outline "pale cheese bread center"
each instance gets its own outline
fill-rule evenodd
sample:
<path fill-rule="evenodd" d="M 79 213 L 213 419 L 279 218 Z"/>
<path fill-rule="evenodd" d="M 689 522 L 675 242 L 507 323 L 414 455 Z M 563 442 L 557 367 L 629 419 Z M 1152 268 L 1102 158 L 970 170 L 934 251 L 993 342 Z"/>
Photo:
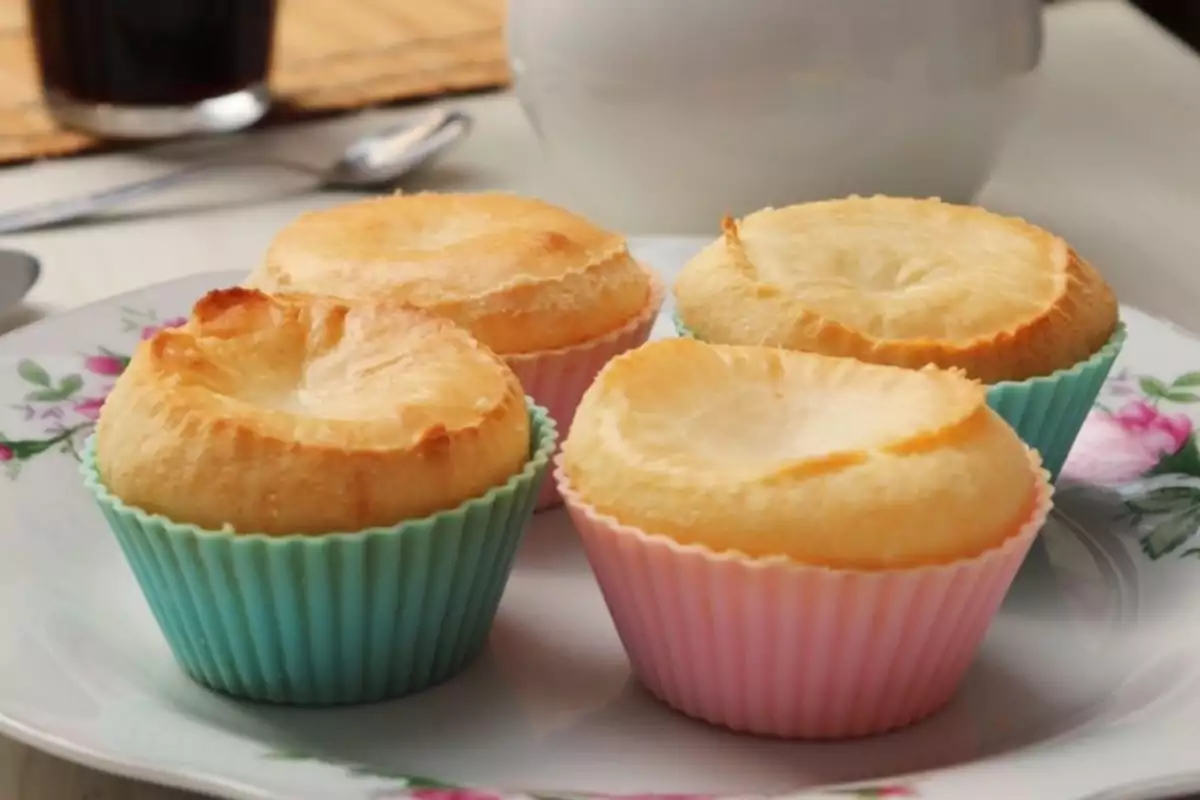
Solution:
<path fill-rule="evenodd" d="M 1046 268 L 1046 263 L 1065 264 L 1065 246 L 1008 226 L 990 225 L 980 231 L 975 219 L 947 213 L 930 213 L 917 225 L 893 214 L 868 209 L 828 224 L 817 214 L 810 220 L 800 213 L 770 212 L 748 219 L 738 230 L 747 257 L 763 283 L 776 287 L 798 303 L 824 317 L 878 339 L 935 339 L 963 343 L 998 334 L 1045 312 L 1066 287 L 1065 268 Z M 778 233 L 779 226 L 788 226 L 788 234 Z"/>
<path fill-rule="evenodd" d="M 1025 221 L 939 201 L 883 197 L 851 198 L 759 211 L 740 220 L 725 220 L 723 235 L 686 264 L 673 287 L 680 319 L 695 336 L 713 343 L 766 345 L 860 359 L 868 362 L 918 368 L 926 364 L 958 368 L 987 383 L 1049 375 L 1091 358 L 1106 344 L 1119 325 L 1116 296 L 1097 271 L 1059 238 Z"/>
<path fill-rule="evenodd" d="M 765 479 L 782 472 L 859 457 L 863 452 L 901 448 L 915 434 L 936 430 L 978 411 L 978 387 L 962 380 L 932 380 L 925 374 L 895 370 L 865 370 L 851 360 L 793 359 L 779 351 L 765 355 L 756 350 L 710 348 L 683 355 L 686 360 L 671 372 L 671 380 L 637 382 L 623 387 L 624 397 L 611 419 L 613 433 L 634 450 L 664 463 L 728 473 L 739 478 Z M 886 413 L 880 406 L 883 397 L 889 398 Z"/>
<path fill-rule="evenodd" d="M 984 387 L 960 374 L 933 369 L 916 371 L 774 348 L 712 345 L 683 339 L 655 342 L 617 358 L 604 368 L 583 399 L 563 448 L 563 469 L 574 490 L 591 506 L 622 523 L 690 545 L 759 558 L 781 557 L 805 564 L 867 570 L 934 564 L 974 557 L 1014 536 L 1032 511 L 1037 477 L 1036 458 L 986 403 Z"/>

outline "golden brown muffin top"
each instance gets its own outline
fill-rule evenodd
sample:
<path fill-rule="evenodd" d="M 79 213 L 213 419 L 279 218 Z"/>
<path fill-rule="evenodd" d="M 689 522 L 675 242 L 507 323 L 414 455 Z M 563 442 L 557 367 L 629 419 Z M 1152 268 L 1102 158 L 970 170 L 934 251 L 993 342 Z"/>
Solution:
<path fill-rule="evenodd" d="M 740 221 L 726 220 L 724 235 L 686 265 L 674 286 L 680 318 L 701 340 L 732 344 L 764 344 L 908 367 L 930 364 L 959 368 L 988 383 L 1047 375 L 1090 357 L 1106 343 L 1119 322 L 1114 293 L 1096 270 L 1058 237 L 1020 219 L 1005 217 L 977 208 L 927 200 L 882 197 L 852 198 L 757 211 Z"/>
<path fill-rule="evenodd" d="M 581 217 L 539 200 L 507 194 L 450 194 L 424 193 L 363 200 L 302 215 L 278 234 L 270 246 L 263 263 L 249 278 L 246 284 L 269 292 L 292 291 L 327 295 L 350 300 L 389 298 L 451 318 L 499 354 L 508 355 L 552 350 L 580 344 L 616 331 L 642 313 L 651 299 L 653 276 L 632 258 L 623 237 L 597 227 Z"/>
<path fill-rule="evenodd" d="M 345 305 L 327 298 L 269 295 L 239 287 L 211 292 L 197 303 L 186 326 L 163 330 L 140 345 L 103 406 L 97 429 L 97 464 L 103 484 L 125 503 L 205 528 L 277 534 L 347 531 L 392 524 L 454 506 L 503 482 L 520 470 L 529 457 L 529 423 L 521 385 L 503 361 L 447 319 L 386 303 Z"/>

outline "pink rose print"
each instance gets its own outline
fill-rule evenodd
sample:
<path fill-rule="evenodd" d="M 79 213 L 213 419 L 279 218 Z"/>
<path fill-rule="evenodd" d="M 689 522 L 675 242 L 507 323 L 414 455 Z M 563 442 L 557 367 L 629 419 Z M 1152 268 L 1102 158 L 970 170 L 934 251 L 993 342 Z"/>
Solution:
<path fill-rule="evenodd" d="M 14 452 L 9 446 L 0 445 L 0 462 L 6 462 L 11 461 L 14 457 Z"/>
<path fill-rule="evenodd" d="M 140 339 L 145 340 L 151 338 L 162 329 L 169 328 L 180 327 L 186 323 L 186 318 L 180 317 L 176 317 L 164 321 L 159 324 L 146 326 L 142 328 Z"/>
<path fill-rule="evenodd" d="M 121 359 L 113 356 L 105 355 L 87 357 L 84 363 L 85 369 L 94 374 L 104 376 L 116 376 L 121 374 L 125 367 L 125 362 Z"/>
<path fill-rule="evenodd" d="M 1062 471 L 1063 475 L 1075 480 L 1099 484 L 1117 484 L 1137 479 L 1152 470 L 1163 457 L 1179 452 L 1193 432 L 1193 424 L 1187 415 L 1180 413 L 1164 413 L 1146 400 L 1137 400 L 1126 404 L 1114 413 L 1096 409 L 1089 414 Z"/>
<path fill-rule="evenodd" d="M 105 401 L 105 397 L 92 397 L 90 398 L 84 398 L 75 403 L 74 408 L 75 412 L 89 420 L 94 420 L 98 419 L 101 408 Z"/>

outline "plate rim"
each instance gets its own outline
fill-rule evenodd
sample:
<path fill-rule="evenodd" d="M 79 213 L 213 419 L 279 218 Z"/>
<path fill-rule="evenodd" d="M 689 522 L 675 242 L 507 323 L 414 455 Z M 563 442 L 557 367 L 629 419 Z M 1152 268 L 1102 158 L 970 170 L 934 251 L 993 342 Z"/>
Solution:
<path fill-rule="evenodd" d="M 239 277 L 244 278 L 244 270 L 210 270 L 177 277 L 145 285 L 141 287 L 110 295 L 60 310 L 53 310 L 48 314 L 6 332 L 0 335 L 0 356 L 12 347 L 20 345 L 22 339 L 35 336 L 43 329 L 75 316 L 84 314 L 100 306 L 106 305 L 150 291 L 156 291 L 182 284 L 210 279 L 214 280 L 219 276 L 225 276 L 231 279 L 230 285 L 235 285 Z"/>

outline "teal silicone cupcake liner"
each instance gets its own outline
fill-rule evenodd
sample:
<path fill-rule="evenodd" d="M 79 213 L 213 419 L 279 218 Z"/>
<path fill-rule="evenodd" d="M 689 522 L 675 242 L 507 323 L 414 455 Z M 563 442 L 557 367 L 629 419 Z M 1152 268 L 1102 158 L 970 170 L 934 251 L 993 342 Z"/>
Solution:
<path fill-rule="evenodd" d="M 1088 414 L 1094 405 L 1101 389 L 1126 339 L 1126 330 L 1123 322 L 1119 324 L 1107 342 L 1091 357 L 1071 367 L 1050 374 L 1021 381 L 1009 381 L 988 385 L 988 404 L 1008 422 L 1028 445 L 1039 451 L 1044 465 L 1053 480 L 1057 478 Z"/>
<path fill-rule="evenodd" d="M 531 426 L 530 461 L 505 484 L 450 510 L 393 527 L 315 536 L 275 536 L 208 531 L 128 507 L 100 484 L 90 439 L 81 464 L 84 478 L 120 545 L 176 660 L 187 674 L 202 685 L 237 698 L 301 705 L 332 705 L 378 701 L 417 692 L 453 677 L 483 649 L 557 439 L 555 424 L 543 408 L 529 403 Z"/>
<path fill-rule="evenodd" d="M 1021 381 L 1009 381 L 988 385 L 988 404 L 1005 420 L 1029 446 L 1039 451 L 1045 467 L 1053 479 L 1057 479 L 1071 448 L 1109 373 L 1125 341 L 1126 331 L 1123 322 L 1119 324 L 1107 342 L 1090 358 L 1071 367 L 1050 374 Z M 676 314 L 672 314 L 676 331 L 682 338 L 697 338 Z"/>

